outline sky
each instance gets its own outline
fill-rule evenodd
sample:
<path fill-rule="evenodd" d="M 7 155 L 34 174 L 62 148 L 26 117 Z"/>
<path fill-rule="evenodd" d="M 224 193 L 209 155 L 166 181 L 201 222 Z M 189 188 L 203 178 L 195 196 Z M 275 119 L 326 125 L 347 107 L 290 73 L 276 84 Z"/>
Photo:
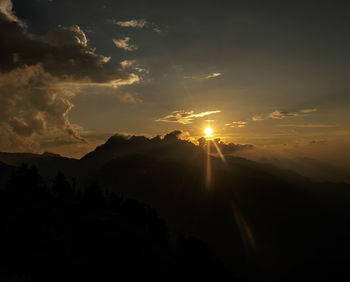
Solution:
<path fill-rule="evenodd" d="M 116 133 L 156 136 L 178 129 L 195 140 L 204 135 L 204 130 L 209 123 L 216 136 L 227 142 L 251 144 L 261 152 L 268 150 L 296 154 L 301 152 L 340 158 L 348 157 L 350 130 L 349 92 L 350 40 L 350 19 L 348 15 L 350 5 L 349 1 L 190 1 L 34 0 L 0 0 L 0 151 L 56 152 L 66 156 L 80 157 Z"/>

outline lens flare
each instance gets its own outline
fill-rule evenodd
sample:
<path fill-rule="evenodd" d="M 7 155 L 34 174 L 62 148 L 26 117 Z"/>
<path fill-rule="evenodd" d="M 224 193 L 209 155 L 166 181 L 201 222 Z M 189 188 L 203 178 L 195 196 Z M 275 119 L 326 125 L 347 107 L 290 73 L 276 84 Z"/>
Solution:
<path fill-rule="evenodd" d="M 210 140 L 208 140 L 207 143 L 207 154 L 206 171 L 206 186 L 208 190 L 210 188 L 212 175 L 211 168 L 211 161 L 210 144 Z"/>

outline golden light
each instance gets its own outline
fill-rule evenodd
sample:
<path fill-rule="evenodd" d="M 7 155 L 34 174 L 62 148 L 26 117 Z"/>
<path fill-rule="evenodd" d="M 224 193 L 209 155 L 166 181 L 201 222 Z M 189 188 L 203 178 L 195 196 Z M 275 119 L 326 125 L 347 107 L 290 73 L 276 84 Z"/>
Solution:
<path fill-rule="evenodd" d="M 207 138 L 208 137 L 212 137 L 213 130 L 209 127 L 207 127 L 204 132 L 205 132 Z"/>

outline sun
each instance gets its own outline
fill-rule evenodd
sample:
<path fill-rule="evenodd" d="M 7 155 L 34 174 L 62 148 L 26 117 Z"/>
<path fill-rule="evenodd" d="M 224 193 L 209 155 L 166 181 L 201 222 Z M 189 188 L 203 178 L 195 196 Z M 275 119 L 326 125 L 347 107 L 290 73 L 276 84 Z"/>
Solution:
<path fill-rule="evenodd" d="M 207 127 L 204 132 L 205 132 L 206 136 L 204 137 L 212 137 L 213 132 L 212 128 L 208 127 Z"/>

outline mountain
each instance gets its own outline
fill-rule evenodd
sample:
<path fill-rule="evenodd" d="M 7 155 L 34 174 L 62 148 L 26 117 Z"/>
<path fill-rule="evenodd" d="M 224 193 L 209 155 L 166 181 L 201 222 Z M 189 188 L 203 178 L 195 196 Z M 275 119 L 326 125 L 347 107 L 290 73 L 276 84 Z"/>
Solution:
<path fill-rule="evenodd" d="M 350 187 L 345 184 L 315 182 L 294 172 L 280 169 L 272 165 L 262 164 L 231 156 L 223 162 L 220 158 L 210 157 L 212 184 L 206 186 L 207 156 L 203 150 L 197 146 L 169 135 L 162 139 L 149 139 L 142 137 L 132 137 L 128 139 L 121 136 L 113 136 L 106 143 L 80 160 L 90 170 L 90 179 L 119 194 L 145 202 L 156 208 L 162 217 L 168 222 L 173 233 L 187 232 L 203 239 L 233 269 L 245 269 L 242 263 L 245 259 L 262 271 L 278 276 L 282 276 L 290 272 L 299 272 L 299 265 L 318 265 L 326 262 L 333 267 L 342 265 L 339 261 L 343 260 L 350 246 L 345 234 L 350 235 L 350 227 L 347 223 L 350 215 L 349 203 L 350 195 Z M 332 243 L 337 242 L 339 246 Z"/>
<path fill-rule="evenodd" d="M 210 248 L 232 271 L 255 281 L 287 281 L 293 277 L 298 281 L 305 281 L 312 278 L 329 279 L 346 271 L 350 249 L 350 186 L 343 183 L 319 182 L 313 181 L 292 171 L 280 169 L 272 165 L 255 162 L 227 155 L 224 160 L 214 156 L 208 156 L 205 149 L 187 141 L 178 139 L 179 133 L 175 131 L 162 138 L 157 137 L 150 139 L 140 136 L 127 137 L 119 135 L 113 136 L 105 143 L 79 160 L 66 159 L 58 156 L 28 155 L 24 154 L 32 163 L 36 162 L 39 168 L 51 173 L 58 168 L 69 175 L 77 177 L 80 187 L 86 186 L 90 183 L 97 183 L 106 190 L 115 192 L 119 196 L 134 199 L 154 207 L 162 218 L 168 223 L 171 236 L 186 234 L 196 236 L 208 244 Z M 24 160 L 17 155 L 17 163 Z M 0 160 L 4 160 L 4 155 L 0 153 Z"/>
<path fill-rule="evenodd" d="M 350 184 L 350 170 L 334 165 L 330 164 L 326 162 L 310 158 L 302 157 L 291 159 L 279 159 L 277 158 L 263 159 L 262 162 L 272 164 L 276 166 L 284 169 L 296 171 L 300 174 L 310 178 L 316 181 L 322 181 L 345 182 Z"/>
<path fill-rule="evenodd" d="M 161 159 L 181 159 L 185 161 L 199 153 L 198 148 L 193 144 L 183 140 L 178 140 L 177 135 L 181 132 L 175 131 L 168 134 L 162 139 L 159 137 L 149 139 L 143 136 L 132 136 L 128 138 L 122 135 L 115 135 L 109 138 L 106 143 L 100 146 L 80 159 L 82 165 L 88 169 L 92 168 L 95 170 L 106 164 L 109 161 L 118 158 L 126 157 L 134 155 L 139 155 L 156 156 Z"/>
<path fill-rule="evenodd" d="M 211 253 L 206 244 L 199 239 L 192 236 L 181 235 L 170 241 L 167 225 L 157 214 L 155 210 L 149 206 L 134 200 L 119 197 L 114 193 L 104 193 L 98 185 L 91 185 L 84 191 L 80 191 L 71 186 L 63 174 L 59 173 L 55 178 L 52 189 L 48 189 L 43 183 L 37 169 L 26 165 L 22 165 L 13 171 L 9 182 L 5 189 L 0 189 L 0 220 L 1 224 L 0 241 L 0 281 L 33 281 L 40 282 L 49 281 L 54 282 L 69 281 L 159 281 L 163 282 L 188 281 L 207 281 L 230 282 L 234 281 L 231 272 Z"/>
<path fill-rule="evenodd" d="M 52 181 L 58 172 L 61 171 L 66 174 L 66 176 L 70 178 L 77 175 L 77 168 L 78 160 L 69 158 L 63 157 L 57 154 L 46 152 L 42 154 L 22 153 L 14 153 L 0 152 L 0 161 L 8 165 L 16 167 L 20 166 L 23 163 L 31 165 L 35 165 L 39 170 L 42 176 L 48 181 Z"/>

